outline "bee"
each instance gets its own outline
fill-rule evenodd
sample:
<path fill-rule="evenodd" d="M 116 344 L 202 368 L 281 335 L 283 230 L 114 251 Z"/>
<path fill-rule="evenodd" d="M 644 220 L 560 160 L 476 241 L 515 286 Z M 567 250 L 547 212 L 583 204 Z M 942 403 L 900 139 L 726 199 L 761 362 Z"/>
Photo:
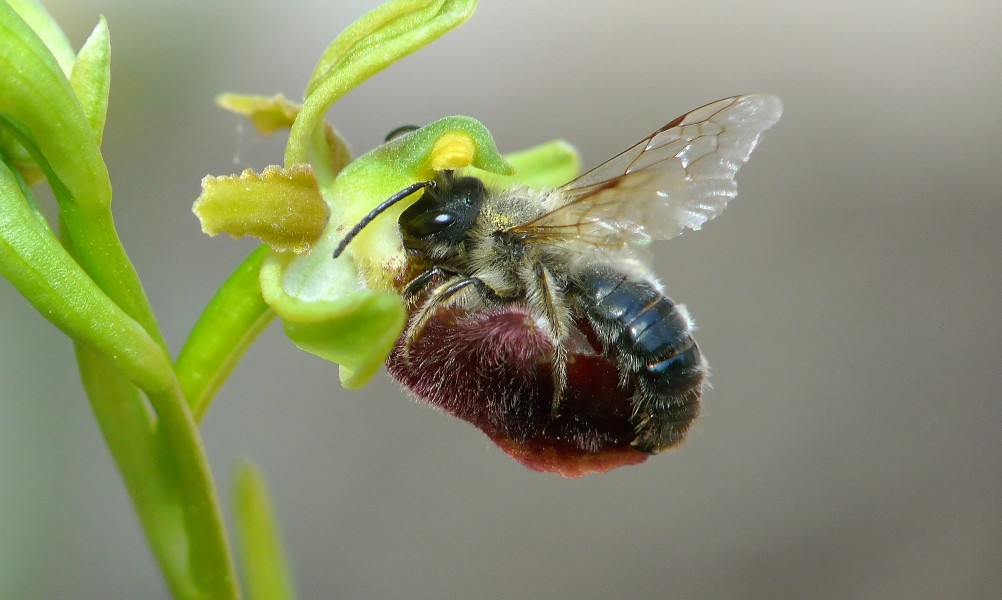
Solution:
<path fill-rule="evenodd" d="M 481 179 L 444 170 L 435 180 L 414 183 L 378 206 L 343 236 L 333 256 L 338 257 L 361 230 L 387 208 L 423 189 L 422 195 L 400 214 L 398 227 L 412 272 L 400 292 L 411 304 L 411 317 L 400 342 L 400 359 L 405 365 L 431 322 L 441 329 L 440 316 L 514 310 L 523 312 L 548 343 L 549 407 L 539 419 L 549 422 L 583 420 L 563 413 L 568 394 L 582 384 L 568 373 L 582 344 L 592 344 L 601 362 L 614 368 L 620 390 L 626 390 L 629 447 L 642 453 L 655 454 L 679 444 L 699 412 L 707 365 L 692 335 L 694 325 L 685 307 L 670 300 L 645 259 L 645 250 L 653 240 L 672 238 L 688 230 L 696 230 L 721 213 L 736 193 L 735 176 L 757 144 L 762 133 L 777 122 L 782 112 L 782 101 L 771 95 L 744 95 L 719 100 L 678 117 L 604 163 L 558 189 L 491 189 Z"/>

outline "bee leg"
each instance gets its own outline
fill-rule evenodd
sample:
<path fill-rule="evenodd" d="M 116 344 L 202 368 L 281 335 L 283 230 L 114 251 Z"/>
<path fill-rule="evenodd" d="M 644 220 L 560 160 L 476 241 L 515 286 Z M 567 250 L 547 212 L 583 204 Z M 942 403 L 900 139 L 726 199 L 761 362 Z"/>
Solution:
<path fill-rule="evenodd" d="M 568 334 L 569 313 L 563 299 L 563 293 L 550 271 L 541 263 L 536 262 L 533 268 L 533 280 L 530 288 L 530 304 L 540 311 L 541 320 L 548 325 L 549 331 L 546 332 L 550 338 L 553 347 L 552 368 L 553 396 L 551 402 L 551 419 L 559 416 L 560 407 L 566 397 L 568 380 L 567 369 L 568 356 L 564 342 Z"/>
<path fill-rule="evenodd" d="M 421 293 L 434 278 L 441 278 L 447 281 L 462 277 L 459 273 L 437 265 L 429 268 L 418 275 L 407 284 L 402 292 L 404 299 L 409 302 Z M 401 356 L 404 363 L 409 363 L 410 350 L 433 311 L 436 307 L 433 302 L 434 294 L 428 298 L 411 321 L 405 333 Z"/>
<path fill-rule="evenodd" d="M 554 346 L 554 354 L 552 368 L 553 390 L 553 397 L 551 401 L 551 407 L 550 414 L 551 418 L 558 418 L 560 413 L 560 408 L 566 395 L 568 378 L 567 373 L 567 352 L 562 342 L 557 342 Z"/>
<path fill-rule="evenodd" d="M 405 287 L 402 293 L 405 299 L 410 299 L 419 294 L 436 276 L 445 279 L 459 277 L 459 273 L 440 266 L 433 266 L 423 272 L 408 283 Z"/>
<path fill-rule="evenodd" d="M 494 290 L 479 278 L 456 275 L 452 279 L 448 279 L 434 290 L 427 299 L 417 310 L 405 334 L 402 357 L 405 362 L 409 362 L 409 353 L 410 349 L 436 311 L 447 306 L 462 292 L 472 286 L 477 290 L 481 298 L 489 303 L 501 302 L 503 298 Z M 407 286 L 409 290 L 413 284 L 436 268 L 432 267 Z M 433 275 L 429 275 L 421 284 L 426 284 Z M 446 272 L 443 268 L 442 273 Z"/>

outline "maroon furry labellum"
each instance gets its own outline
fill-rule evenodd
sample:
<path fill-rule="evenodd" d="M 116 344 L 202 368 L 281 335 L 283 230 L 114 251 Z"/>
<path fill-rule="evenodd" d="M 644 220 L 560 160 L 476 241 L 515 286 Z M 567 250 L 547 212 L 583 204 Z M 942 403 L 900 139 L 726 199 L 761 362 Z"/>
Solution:
<path fill-rule="evenodd" d="M 556 418 L 551 417 L 552 383 L 550 360 L 553 346 L 522 305 L 506 305 L 499 308 L 468 313 L 452 308 L 438 311 L 414 343 L 406 359 L 400 340 L 387 361 L 388 372 L 418 399 L 475 425 L 506 453 L 528 468 L 572 478 L 643 462 L 650 455 L 630 447 L 636 435 L 631 419 L 633 387 L 621 388 L 616 363 L 603 355 L 587 321 L 578 320 L 574 337 L 567 342 L 569 354 L 567 395 Z"/>

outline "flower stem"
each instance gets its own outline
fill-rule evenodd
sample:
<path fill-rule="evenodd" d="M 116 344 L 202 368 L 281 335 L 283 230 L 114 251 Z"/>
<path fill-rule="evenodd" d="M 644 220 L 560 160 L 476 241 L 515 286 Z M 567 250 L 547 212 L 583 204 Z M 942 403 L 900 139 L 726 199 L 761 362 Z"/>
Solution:
<path fill-rule="evenodd" d="M 167 360 L 167 382 L 142 388 L 150 402 L 148 407 L 134 385 L 126 381 L 114 366 L 78 343 L 78 363 L 96 418 L 119 468 L 156 557 L 170 586 L 178 598 L 237 600 L 239 595 L 233 563 L 213 478 L 197 426 L 189 410 L 179 383 Z M 63 241 L 71 255 L 77 248 L 64 232 Z M 161 353 L 155 348 L 149 353 L 155 356 Z"/>
<path fill-rule="evenodd" d="M 204 597 L 222 600 L 237 600 L 240 596 L 215 484 L 197 426 L 188 408 L 179 385 L 163 392 L 147 394 L 157 417 L 157 435 L 166 447 L 165 455 L 176 479 L 188 544 L 188 565 L 196 585 Z"/>
<path fill-rule="evenodd" d="M 99 426 L 123 479 L 144 531 L 172 595 L 177 598 L 197 598 L 197 588 L 187 560 L 187 534 L 172 472 L 167 466 L 162 448 L 156 437 L 155 420 L 137 388 L 121 376 L 110 364 L 84 345 L 76 342 L 75 347 L 82 381 Z"/>

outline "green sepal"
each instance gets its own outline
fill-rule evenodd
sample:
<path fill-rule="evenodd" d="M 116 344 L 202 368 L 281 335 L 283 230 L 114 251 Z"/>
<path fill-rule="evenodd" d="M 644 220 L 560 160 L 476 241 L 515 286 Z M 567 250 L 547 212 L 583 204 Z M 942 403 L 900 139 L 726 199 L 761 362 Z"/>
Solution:
<path fill-rule="evenodd" d="M 309 162 L 316 168 L 322 185 L 327 181 L 320 167 L 333 161 L 323 154 L 330 146 L 317 140 L 325 135 L 321 126 L 324 114 L 343 95 L 367 79 L 401 58 L 418 50 L 464 22 L 471 16 L 476 6 L 476 0 L 392 0 L 377 7 L 346 28 L 327 48 L 319 61 L 307 86 L 306 95 L 302 108 L 291 130 L 285 156 L 285 164 Z"/>
<path fill-rule="evenodd" d="M 461 24 L 471 16 L 476 6 L 476 0 L 395 0 L 382 4 L 358 19 L 338 35 L 326 49 L 319 59 L 307 87 L 306 95 L 310 94 L 336 71 L 344 69 L 346 64 L 367 59 L 367 53 L 388 55 L 392 52 L 394 61 L 426 45 L 447 31 Z"/>

